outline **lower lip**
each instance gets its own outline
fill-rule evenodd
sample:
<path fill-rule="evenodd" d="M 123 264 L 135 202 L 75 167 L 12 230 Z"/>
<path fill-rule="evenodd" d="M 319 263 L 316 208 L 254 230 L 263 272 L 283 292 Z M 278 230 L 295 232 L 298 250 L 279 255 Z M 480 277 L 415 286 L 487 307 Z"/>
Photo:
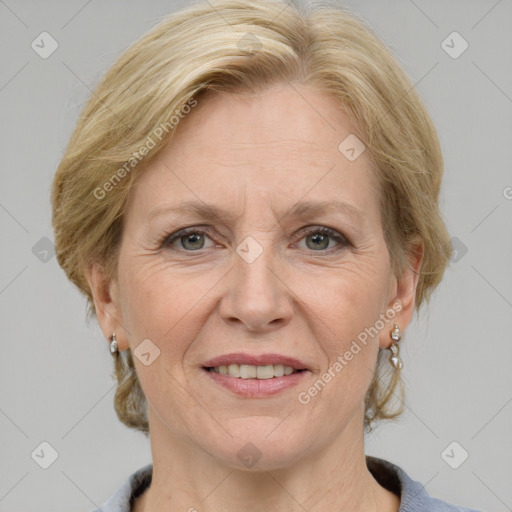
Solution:
<path fill-rule="evenodd" d="M 244 379 L 209 371 L 203 368 L 203 370 L 213 381 L 236 394 L 251 398 L 267 397 L 273 395 L 297 385 L 310 372 L 307 370 L 280 377 L 274 377 L 270 379 Z"/>

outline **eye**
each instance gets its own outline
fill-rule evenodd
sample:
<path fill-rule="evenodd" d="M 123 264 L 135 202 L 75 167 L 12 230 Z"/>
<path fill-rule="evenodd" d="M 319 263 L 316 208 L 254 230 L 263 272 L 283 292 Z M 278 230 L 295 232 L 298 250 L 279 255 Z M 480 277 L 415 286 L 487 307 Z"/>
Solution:
<path fill-rule="evenodd" d="M 300 233 L 302 236 L 300 240 L 304 240 L 306 248 L 316 252 L 331 252 L 330 248 L 334 250 L 339 250 L 352 244 L 340 233 L 330 228 L 324 227 L 314 227 L 313 229 L 309 229 Z M 332 241 L 336 242 L 335 247 L 332 247 Z"/>
<path fill-rule="evenodd" d="M 204 248 L 205 244 L 205 238 L 209 238 L 207 234 L 213 235 L 212 230 L 206 227 L 200 228 L 195 227 L 191 228 L 186 228 L 170 235 L 165 238 L 161 245 L 164 248 L 172 247 L 178 241 L 180 246 L 176 249 L 183 249 L 189 252 L 197 251 Z"/>
<path fill-rule="evenodd" d="M 314 252 L 325 252 L 330 253 L 334 251 L 343 249 L 347 246 L 351 245 L 350 241 L 340 233 L 330 228 L 319 226 L 300 231 L 300 240 L 304 240 L 307 249 Z M 198 251 L 205 248 L 205 240 L 209 238 L 213 245 L 216 244 L 210 239 L 216 236 L 214 231 L 207 226 L 203 227 L 193 227 L 180 230 L 167 236 L 161 243 L 161 248 L 168 248 L 190 252 Z"/>

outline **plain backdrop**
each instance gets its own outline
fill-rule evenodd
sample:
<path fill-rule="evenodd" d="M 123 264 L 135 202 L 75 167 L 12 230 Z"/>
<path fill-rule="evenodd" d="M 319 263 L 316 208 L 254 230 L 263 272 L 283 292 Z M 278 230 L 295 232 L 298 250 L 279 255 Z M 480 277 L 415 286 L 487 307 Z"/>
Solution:
<path fill-rule="evenodd" d="M 114 383 L 109 349 L 95 322 L 85 324 L 85 300 L 66 279 L 53 254 L 49 193 L 51 180 L 80 111 L 97 81 L 123 50 L 181 4 L 168 0 L 50 1 L 0 0 L 0 99 L 1 125 L 0 226 L 1 240 L 0 291 L 1 336 L 0 365 L 0 512 L 29 512 L 87 511 L 104 502 L 132 472 L 151 461 L 148 440 L 120 424 L 113 409 Z M 512 6 L 511 0 L 352 0 L 342 4 L 365 18 L 398 57 L 426 104 L 439 132 L 446 164 L 441 204 L 457 253 L 427 311 L 411 325 L 401 343 L 406 387 L 406 412 L 401 420 L 383 424 L 366 440 L 366 452 L 399 464 L 433 496 L 482 510 L 500 512 L 512 510 L 512 373 L 509 368 L 512 358 L 512 174 L 510 156 L 512 129 Z M 46 31 L 59 47 L 45 59 L 31 46 Z M 57 459 L 45 470 L 42 455 Z"/>

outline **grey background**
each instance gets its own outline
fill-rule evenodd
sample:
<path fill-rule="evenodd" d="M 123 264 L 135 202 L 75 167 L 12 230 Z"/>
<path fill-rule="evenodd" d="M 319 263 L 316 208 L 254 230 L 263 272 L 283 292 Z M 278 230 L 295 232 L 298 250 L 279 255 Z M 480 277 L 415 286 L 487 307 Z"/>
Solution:
<path fill-rule="evenodd" d="M 85 301 L 67 280 L 52 254 L 49 185 L 79 112 L 101 75 L 121 52 L 179 4 L 171 1 L 56 1 L 0 0 L 0 104 L 1 120 L 0 229 L 2 240 L 0 274 L 1 355 L 0 359 L 0 512 L 89 510 L 105 501 L 132 472 L 151 461 L 148 440 L 119 423 L 112 405 L 114 386 L 110 354 L 96 323 L 85 323 Z M 367 440 L 367 453 L 394 461 L 425 486 L 429 494 L 455 503 L 498 512 L 512 510 L 512 440 L 512 374 L 510 370 L 512 318 L 512 176 L 510 158 L 512 127 L 512 0 L 350 1 L 342 3 L 362 15 L 397 55 L 425 101 L 440 134 L 446 165 L 441 207 L 459 250 L 427 312 L 409 328 L 401 344 L 407 393 L 405 414 L 399 422 L 382 424 Z M 60 46 L 48 59 L 42 59 L 30 46 L 42 31 L 48 31 Z M 58 452 L 58 459 L 45 471 L 30 456 L 44 440 Z M 469 48 L 455 60 L 440 45 L 455 30 L 469 43 Z M 448 452 L 452 463 L 460 461 L 463 448 L 470 457 L 455 470 L 440 455 L 453 440 L 462 446 Z"/>

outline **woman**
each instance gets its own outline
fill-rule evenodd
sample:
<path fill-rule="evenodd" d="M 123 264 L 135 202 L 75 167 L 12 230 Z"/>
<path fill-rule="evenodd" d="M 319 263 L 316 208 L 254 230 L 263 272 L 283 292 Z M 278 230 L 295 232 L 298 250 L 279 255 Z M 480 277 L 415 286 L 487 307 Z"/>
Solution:
<path fill-rule="evenodd" d="M 118 383 L 114 406 L 121 421 L 150 437 L 153 464 L 139 470 L 101 508 L 102 512 L 307 510 L 396 511 L 471 510 L 436 500 L 396 465 L 364 454 L 364 434 L 379 420 L 399 416 L 394 397 L 400 398 L 400 340 L 412 317 L 441 280 L 450 253 L 449 238 L 437 205 L 443 167 L 438 137 L 426 110 L 392 54 L 361 21 L 333 6 L 306 8 L 268 1 L 223 0 L 213 3 L 199 3 L 166 19 L 125 52 L 108 72 L 84 110 L 57 171 L 51 192 L 58 261 L 69 277 L 88 298 L 89 313 L 96 316 L 113 355 Z"/>

